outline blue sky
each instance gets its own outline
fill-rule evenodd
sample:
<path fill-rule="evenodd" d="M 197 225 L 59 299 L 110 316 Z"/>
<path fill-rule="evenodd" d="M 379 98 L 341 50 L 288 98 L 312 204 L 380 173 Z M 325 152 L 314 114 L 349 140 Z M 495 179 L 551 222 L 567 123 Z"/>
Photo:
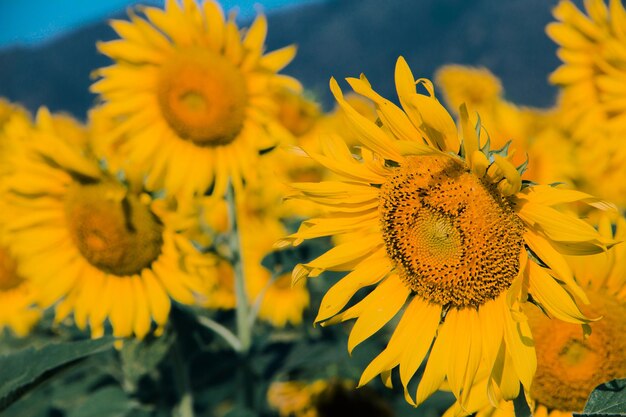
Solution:
<path fill-rule="evenodd" d="M 39 0 L 20 1 L 12 0 L 0 0 L 0 48 L 20 44 L 37 44 L 54 38 L 66 32 L 124 11 L 127 6 L 139 3 L 162 4 L 163 0 Z M 239 16 L 244 19 L 253 16 L 259 7 L 267 12 L 282 7 L 314 1 L 312 0 L 219 0 L 226 11 L 235 7 L 239 7 Z"/>

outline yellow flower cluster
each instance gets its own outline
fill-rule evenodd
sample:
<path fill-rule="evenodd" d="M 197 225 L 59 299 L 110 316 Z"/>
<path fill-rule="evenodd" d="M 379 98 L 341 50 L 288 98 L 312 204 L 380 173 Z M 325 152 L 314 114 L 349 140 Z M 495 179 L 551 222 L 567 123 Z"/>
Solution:
<path fill-rule="evenodd" d="M 229 234 L 225 197 L 230 187 L 236 195 L 249 302 L 264 298 L 258 316 L 277 326 L 300 323 L 310 298 L 305 287 L 291 288 L 290 280 L 263 267 L 260 261 L 273 250 L 272 244 L 286 233 L 279 220 L 289 213 L 276 208 L 285 193 L 282 187 L 267 187 L 267 178 L 281 186 L 298 176 L 287 171 L 273 172 L 271 156 L 260 156 L 282 145 L 292 144 L 324 118 L 316 104 L 302 95 L 299 81 L 278 73 L 296 54 L 293 45 L 265 54 L 266 20 L 261 14 L 245 32 L 236 27 L 233 15 L 226 18 L 217 2 L 168 1 L 164 9 L 149 7 L 130 13 L 130 20 L 117 20 L 110 23 L 121 38 L 97 45 L 115 63 L 98 71 L 92 90 L 101 96 L 102 105 L 92 109 L 85 125 L 64 114 L 51 114 L 43 107 L 33 120 L 22 107 L 0 100 L 0 166 L 3 215 L 0 228 L 1 294 L 0 323 L 25 336 L 46 308 L 53 307 L 57 324 L 71 318 L 80 329 L 89 329 L 93 338 L 103 335 L 110 324 L 114 336 L 143 338 L 152 331 L 160 333 L 167 322 L 172 303 L 231 309 L 235 306 L 233 259 L 211 240 L 218 234 Z M 291 152 L 282 158 L 295 168 Z"/>
<path fill-rule="evenodd" d="M 299 80 L 279 73 L 296 55 L 294 45 L 266 53 L 267 20 L 261 14 L 243 31 L 214 1 L 167 0 L 164 8 L 146 7 L 110 24 L 120 37 L 97 46 L 114 63 L 98 70 L 91 89 L 101 97 L 85 124 L 43 108 L 33 116 L 17 105 L 0 100 L 0 325 L 24 337 L 47 309 L 54 309 L 55 325 L 73 324 L 93 337 L 143 338 L 164 331 L 173 302 L 210 314 L 233 309 L 251 327 L 256 316 L 275 327 L 299 326 L 312 299 L 306 281 L 329 271 L 343 273 L 324 294 L 315 320 L 324 326 L 354 320 L 347 343 L 350 352 L 385 329 L 391 337 L 361 373 L 359 387 L 380 375 L 386 387 L 399 379 L 406 401 L 416 407 L 440 389 L 451 391 L 456 399 L 448 415 L 511 413 L 511 401 L 524 393 L 537 414 L 579 412 L 594 385 L 626 374 L 626 222 L 617 209 L 626 209 L 626 12 L 618 0 L 588 0 L 585 15 L 568 0 L 561 0 L 546 31 L 558 44 L 563 64 L 550 78 L 562 91 L 557 106 L 549 109 L 528 108 L 506 101 L 500 81 L 486 69 L 444 66 L 434 80 L 416 78 L 402 56 L 394 67 L 397 103 L 378 94 L 365 75 L 346 80 L 355 94 L 345 95 L 335 78 L 329 84 L 339 107 L 327 113 L 302 90 Z M 318 417 L 315 407 L 332 383 L 274 383 L 268 400 L 283 416 Z M 298 259 L 297 265 L 275 262 L 281 251 L 317 238 L 330 238 L 333 244 L 313 259 Z M 248 342 L 241 336 L 232 346 L 247 353 Z M 341 382 L 341 390 L 353 390 L 354 384 Z M 436 84 L 446 102 L 439 102 Z"/>

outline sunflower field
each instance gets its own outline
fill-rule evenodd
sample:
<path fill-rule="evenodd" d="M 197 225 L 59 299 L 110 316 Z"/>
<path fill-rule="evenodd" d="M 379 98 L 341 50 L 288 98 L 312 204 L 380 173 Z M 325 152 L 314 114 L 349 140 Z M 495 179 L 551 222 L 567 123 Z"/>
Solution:
<path fill-rule="evenodd" d="M 333 106 L 327 107 L 304 83 L 284 70 L 297 55 L 296 44 L 267 49 L 268 18 L 261 12 L 245 25 L 215 0 L 166 0 L 164 6 L 137 5 L 109 23 L 116 37 L 95 45 L 108 64 L 93 71 L 90 91 L 96 97 L 84 120 L 43 107 L 33 112 L 14 100 L 0 99 L 0 415 L 10 417 L 243 417 L 456 416 L 501 417 L 626 416 L 626 39 L 626 9 L 620 0 L 557 1 L 545 31 L 557 47 L 558 65 L 548 79 L 559 95 L 552 107 L 521 106 L 506 98 L 501 82 L 488 68 L 441 64 L 432 78 L 415 72 L 404 56 L 394 56 L 388 78 L 396 93 L 380 90 L 367 73 L 327 79 Z"/>

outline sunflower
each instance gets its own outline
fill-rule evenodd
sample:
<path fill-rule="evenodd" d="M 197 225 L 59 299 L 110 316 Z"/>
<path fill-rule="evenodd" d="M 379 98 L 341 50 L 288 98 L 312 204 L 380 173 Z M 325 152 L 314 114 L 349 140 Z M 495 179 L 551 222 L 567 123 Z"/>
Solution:
<path fill-rule="evenodd" d="M 415 80 L 404 58 L 397 60 L 395 78 L 401 109 L 375 92 L 365 77 L 347 79 L 354 90 L 376 102 L 380 126 L 359 114 L 347 104 L 336 81 L 332 78 L 330 88 L 361 141 L 362 155 L 356 158 L 342 141 L 330 136 L 324 153 L 309 155 L 342 178 L 336 181 L 293 184 L 298 196 L 325 206 L 329 215 L 303 222 L 299 230 L 281 243 L 298 244 L 305 239 L 344 234 L 354 237 L 293 271 L 293 280 L 314 277 L 327 270 L 351 271 L 326 292 L 315 321 L 330 324 L 356 318 L 347 344 L 350 352 L 398 315 L 400 319 L 387 346 L 362 373 L 361 386 L 381 373 L 384 383 L 391 384 L 391 370 L 398 366 L 407 401 L 419 405 L 446 381 L 462 405 L 466 403 L 477 374 L 486 370 L 489 375 L 488 389 L 480 395 L 496 399 L 517 397 L 520 382 L 529 389 L 536 366 L 532 336 L 521 306 L 531 300 L 555 318 L 578 324 L 590 321 L 580 311 L 570 292 L 585 301 L 585 294 L 563 267 L 563 254 L 603 252 L 614 241 L 600 236 L 592 226 L 555 208 L 558 204 L 579 201 L 602 207 L 607 205 L 584 193 L 523 182 L 518 169 L 508 161 L 506 150 L 490 151 L 481 126 L 471 127 L 467 112 L 461 108 L 461 142 L 454 121 L 434 96 L 432 83 L 425 79 Z M 407 387 L 429 350 L 429 357 L 414 400 Z M 374 287 L 364 298 L 344 309 L 356 293 L 367 287 Z M 426 94 L 416 93 L 416 83 L 425 88 Z"/>
<path fill-rule="evenodd" d="M 623 132 L 626 121 L 626 36 L 626 11 L 619 0 L 610 0 L 608 7 L 603 0 L 591 0 L 585 2 L 586 14 L 581 11 L 569 0 L 561 0 L 553 13 L 558 22 L 549 23 L 546 29 L 547 33 L 559 46 L 557 54 L 563 63 L 550 77 L 550 82 L 561 88 L 560 106 L 564 125 L 571 127 L 573 137 L 584 140 L 597 128 Z"/>
<path fill-rule="evenodd" d="M 550 127 L 546 127 L 535 134 L 534 138 L 528 145 L 525 152 L 529 161 L 525 175 L 530 178 L 539 183 L 561 183 L 571 188 L 575 186 L 578 190 L 581 175 L 580 162 L 578 158 L 578 149 L 572 141 L 557 127 L 554 126 Z M 607 196 L 598 193 L 595 189 L 590 188 L 582 191 L 593 192 L 601 198 L 605 198 Z M 614 200 L 607 198 L 610 202 Z"/>
<path fill-rule="evenodd" d="M 593 389 L 600 384 L 626 375 L 626 245 L 619 243 L 605 253 L 579 257 L 566 257 L 576 279 L 586 291 L 591 303 L 583 309 L 586 314 L 603 318 L 591 324 L 592 334 L 584 338 L 577 326 L 548 318 L 533 305 L 525 308 L 534 337 L 537 354 L 538 369 L 528 394 L 534 416 L 571 417 L 573 413 L 580 413 Z M 613 225 L 606 217 L 602 217 L 599 228 L 602 235 L 623 241 L 626 236 L 626 219 L 620 217 Z M 503 402 L 496 409 L 483 400 L 478 417 L 515 417 L 512 403 Z M 449 416 L 458 409 L 458 404 L 449 410 Z"/>
<path fill-rule="evenodd" d="M 278 270 L 268 270 L 262 261 L 271 254 L 274 243 L 286 234 L 284 227 L 275 219 L 263 219 L 247 218 L 241 222 L 241 234 L 247 292 L 251 303 L 259 303 L 258 317 L 276 327 L 284 327 L 288 324 L 295 325 L 301 324 L 303 312 L 309 304 L 309 293 L 304 281 L 291 285 L 291 273 L 283 271 L 281 265 L 275 265 Z M 263 230 L 262 234 L 257 231 Z"/>
<path fill-rule="evenodd" d="M 309 294 L 306 286 L 301 283 L 291 286 L 291 274 L 283 271 L 281 266 L 272 258 L 273 244 L 286 234 L 284 227 L 274 215 L 273 211 L 257 205 L 257 198 L 248 196 L 255 189 L 247 187 L 237 204 L 239 232 L 242 246 L 241 251 L 248 302 L 252 305 L 258 304 L 258 317 L 276 327 L 284 327 L 288 324 L 297 325 L 301 323 L 304 309 L 309 306 Z M 235 274 L 231 261 L 230 248 L 223 243 L 229 231 L 227 226 L 228 216 L 225 202 L 206 197 L 201 202 L 202 226 L 189 230 L 190 236 L 214 236 L 202 240 L 207 251 L 202 260 L 189 268 L 202 278 L 205 285 L 201 295 L 201 305 L 211 309 L 232 309 L 236 307 Z M 265 258 L 269 258 L 271 271 L 263 262 Z"/>
<path fill-rule="evenodd" d="M 277 381 L 270 384 L 267 395 L 268 404 L 274 409 L 278 411 L 281 417 L 328 417 L 340 415 L 357 415 L 363 417 L 386 417 L 394 415 L 390 406 L 372 390 L 364 389 L 355 390 L 356 383 L 350 380 L 330 379 L 319 379 L 310 383 L 303 381 Z"/>
<path fill-rule="evenodd" d="M 289 89 L 282 89 L 275 92 L 274 98 L 278 105 L 278 119 L 282 125 L 286 127 L 294 137 L 299 137 L 305 134 L 311 130 L 322 116 L 322 112 L 319 104 L 303 95 Z"/>
<path fill-rule="evenodd" d="M 587 192 L 592 192 L 599 197 L 616 203 L 622 210 L 626 209 L 626 184 L 623 180 L 626 176 L 626 144 L 623 133 L 612 133 L 599 129 L 590 134 L 585 141 L 576 145 L 574 152 L 578 174 L 578 188 Z"/>
<path fill-rule="evenodd" d="M 142 8 L 145 18 L 130 14 L 131 21 L 113 21 L 112 26 L 122 39 L 99 44 L 98 49 L 116 63 L 97 72 L 101 79 L 92 86 L 92 91 L 102 95 L 105 111 L 120 122 L 117 135 L 110 145 L 124 151 L 130 161 L 141 166 L 148 172 L 147 185 L 150 189 L 165 187 L 170 193 L 204 193 L 213 185 L 213 195 L 223 196 L 229 179 L 235 188 L 240 188 L 244 180 L 253 174 L 253 167 L 259 151 L 270 149 L 280 140 L 289 137 L 288 131 L 277 122 L 277 105 L 273 97 L 273 91 L 286 88 L 299 91 L 301 87 L 293 78 L 276 74 L 294 58 L 295 47 L 291 46 L 263 55 L 267 26 L 266 18 L 260 15 L 242 37 L 232 15 L 227 21 L 218 3 L 210 0 L 200 5 L 191 0 L 167 0 L 164 10 L 152 7 Z"/>
<path fill-rule="evenodd" d="M 170 308 L 170 296 L 181 303 L 195 303 L 194 288 L 200 288 L 199 279 L 179 269 L 179 261 L 185 256 L 193 256 L 188 243 L 169 227 L 172 216 L 163 211 L 148 194 L 141 192 L 141 186 L 131 185 L 108 173 L 88 153 L 85 133 L 82 146 L 78 146 L 83 126 L 70 126 L 67 119 L 57 119 L 45 110 L 38 112 L 36 126 L 24 129 L 14 141 L 20 144 L 8 157 L 11 170 L 7 177 L 6 205 L 10 214 L 3 218 L 7 244 L 18 262 L 20 274 L 31 281 L 37 289 L 36 301 L 43 309 L 56 304 L 56 320 L 61 321 L 73 312 L 75 322 L 80 329 L 90 326 L 92 337 L 103 335 L 106 318 L 110 322 L 116 337 L 136 336 L 142 339 L 151 329 L 152 319 L 160 329 L 166 323 Z"/>
<path fill-rule="evenodd" d="M 0 332 L 6 327 L 10 328 L 16 335 L 22 337 L 27 335 L 40 318 L 41 314 L 40 310 L 34 307 L 34 293 L 35 289 L 32 284 L 23 278 L 18 271 L 16 262 L 14 258 L 9 252 L 8 248 L 2 243 L 2 234 L 0 231 Z"/>

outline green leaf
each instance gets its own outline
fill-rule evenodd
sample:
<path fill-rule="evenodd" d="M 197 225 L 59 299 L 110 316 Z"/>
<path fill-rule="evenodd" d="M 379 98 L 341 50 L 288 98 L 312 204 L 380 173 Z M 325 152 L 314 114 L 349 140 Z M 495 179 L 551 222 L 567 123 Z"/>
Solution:
<path fill-rule="evenodd" d="M 226 413 L 225 417 L 256 417 L 259 415 L 258 414 L 251 410 L 247 408 L 239 407 L 241 406 L 236 406 L 236 407 L 232 409 L 228 412 Z"/>
<path fill-rule="evenodd" d="M 122 417 L 126 416 L 138 406 L 137 402 L 128 398 L 124 392 L 118 386 L 107 386 L 95 392 L 86 399 L 82 404 L 71 411 L 66 417 Z"/>
<path fill-rule="evenodd" d="M 0 356 L 0 397 L 0 411 L 5 409 L 39 383 L 51 376 L 62 367 L 82 358 L 110 349 L 113 342 L 112 338 L 59 343 L 52 343 L 36 349 L 30 348 L 4 356 Z"/>
<path fill-rule="evenodd" d="M 124 376 L 124 383 L 126 390 L 135 391 L 141 378 L 155 370 L 169 352 L 175 337 L 170 332 L 160 337 L 156 337 L 142 341 L 136 340 L 130 340 L 125 342 L 120 354 Z"/>
<path fill-rule="evenodd" d="M 576 416 L 592 416 L 596 417 L 611 416 L 626 416 L 626 379 L 617 379 L 597 386 L 590 395 L 582 414 L 573 414 Z"/>

